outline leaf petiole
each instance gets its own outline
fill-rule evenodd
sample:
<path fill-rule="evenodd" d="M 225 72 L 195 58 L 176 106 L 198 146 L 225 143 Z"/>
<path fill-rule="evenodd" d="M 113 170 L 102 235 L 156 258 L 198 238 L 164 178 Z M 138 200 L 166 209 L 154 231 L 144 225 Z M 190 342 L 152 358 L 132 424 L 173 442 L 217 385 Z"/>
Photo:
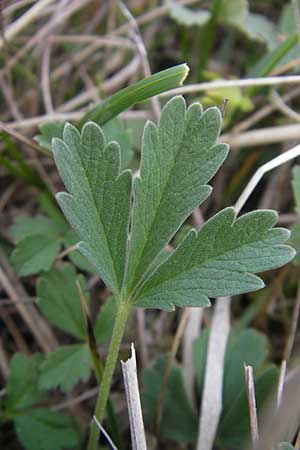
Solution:
<path fill-rule="evenodd" d="M 124 301 L 119 304 L 111 340 L 107 357 L 102 377 L 102 379 L 96 404 L 94 416 L 95 416 L 100 424 L 102 423 L 107 404 L 112 379 L 116 364 L 120 346 L 123 336 L 127 321 L 131 309 L 131 305 L 128 301 Z M 93 420 L 91 426 L 91 430 L 87 450 L 96 450 L 99 436 L 99 429 Z"/>

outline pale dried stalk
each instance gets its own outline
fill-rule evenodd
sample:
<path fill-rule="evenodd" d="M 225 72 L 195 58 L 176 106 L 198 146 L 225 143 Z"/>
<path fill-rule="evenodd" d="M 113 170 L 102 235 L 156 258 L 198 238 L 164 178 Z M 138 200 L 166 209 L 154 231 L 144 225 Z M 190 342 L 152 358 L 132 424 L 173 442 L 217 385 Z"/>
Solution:
<path fill-rule="evenodd" d="M 300 84 L 300 75 L 291 75 L 289 76 L 278 76 L 270 77 L 254 78 L 231 80 L 218 80 L 209 82 L 205 82 L 197 84 L 192 84 L 184 86 L 161 93 L 158 97 L 163 97 L 177 95 L 182 95 L 192 93 L 201 92 L 209 90 L 213 90 L 222 88 L 237 87 L 254 87 L 279 85 L 290 84 Z"/>
<path fill-rule="evenodd" d="M 264 106 L 239 123 L 231 129 L 231 134 L 238 134 L 245 130 L 250 128 L 276 110 L 276 105 L 270 104 Z M 300 93 L 300 87 L 295 87 L 297 88 L 292 89 L 284 95 L 283 94 L 282 99 L 285 103 L 297 97 Z"/>
<path fill-rule="evenodd" d="M 125 362 L 121 361 L 122 369 L 124 380 L 130 425 L 132 449 L 135 450 L 147 450 L 147 447 L 143 420 L 139 390 L 137 374 L 136 358 L 134 345 L 132 343 L 131 350 L 131 357 Z"/>
<path fill-rule="evenodd" d="M 300 145 L 298 145 L 276 157 L 261 166 L 255 173 L 238 199 L 235 205 L 235 209 L 238 214 L 243 207 L 249 197 L 265 173 L 270 171 L 284 163 L 293 159 L 300 155 Z"/>
<path fill-rule="evenodd" d="M 4 272 L 0 266 L 0 282 L 3 288 L 7 293 L 8 295 L 15 303 L 16 308 L 23 319 L 27 324 L 32 333 L 35 337 L 41 348 L 46 352 L 52 351 L 56 348 L 58 344 L 56 339 L 49 326 L 34 307 L 32 304 L 26 304 L 18 302 L 17 301 L 20 296 L 11 282 Z M 26 297 L 26 293 L 21 288 L 24 297 Z M 1 257 L 1 264 L 3 265 L 3 257 Z"/>
<path fill-rule="evenodd" d="M 53 106 L 51 94 L 50 79 L 50 66 L 51 48 L 51 44 L 47 43 L 44 49 L 42 57 L 41 74 L 41 83 L 43 99 L 46 112 L 49 114 L 53 113 Z"/>
<path fill-rule="evenodd" d="M 284 100 L 278 93 L 277 91 L 273 89 L 271 93 L 271 98 L 272 102 L 276 107 L 279 110 L 285 115 L 289 118 L 298 122 L 300 121 L 300 115 L 287 105 Z"/>
<path fill-rule="evenodd" d="M 93 43 L 97 45 L 97 47 L 117 47 L 123 48 L 134 49 L 137 47 L 129 39 L 120 37 L 105 35 L 107 36 L 88 35 L 84 34 L 80 35 L 73 35 L 56 35 L 49 37 L 48 41 L 56 44 L 61 43 L 65 44 L 66 43 L 76 43 L 80 44 L 89 43 Z"/>
<path fill-rule="evenodd" d="M 227 341 L 230 329 L 230 297 L 217 298 L 212 321 L 208 345 L 206 365 L 200 417 L 199 422 L 199 429 L 197 446 L 197 450 L 212 450 L 222 410 L 224 363 L 225 354 Z"/>
<path fill-rule="evenodd" d="M 257 413 L 255 393 L 255 388 L 253 376 L 253 370 L 252 366 L 245 365 L 244 368 L 245 374 L 245 378 L 247 393 L 249 410 L 251 438 L 253 447 L 255 448 L 259 438 L 258 426 Z"/>
<path fill-rule="evenodd" d="M 131 32 L 133 39 L 136 43 L 139 54 L 141 58 L 144 77 L 148 77 L 152 74 L 148 57 L 147 51 L 140 33 L 140 31 L 136 21 L 130 11 L 122 1 L 119 1 L 119 4 L 124 15 L 128 20 L 131 27 Z M 152 108 L 155 116 L 158 121 L 159 119 L 161 110 L 159 101 L 157 97 L 152 97 L 151 100 Z"/>
<path fill-rule="evenodd" d="M 101 433 L 105 438 L 109 445 L 112 450 L 118 450 L 116 446 L 114 444 L 111 438 L 104 428 L 99 422 L 96 417 L 97 416 L 93 416 L 93 419 L 98 427 Z"/>
<path fill-rule="evenodd" d="M 284 390 L 285 380 L 286 374 L 287 364 L 286 360 L 282 360 L 281 366 L 280 367 L 280 371 L 278 383 L 277 394 L 277 407 L 279 407 L 281 403 Z"/>
<path fill-rule="evenodd" d="M 232 149 L 237 149 L 271 144 L 296 140 L 300 139 L 300 125 L 296 124 L 286 125 L 253 130 L 239 134 L 226 134 L 222 135 L 220 141 L 224 142 L 224 141 L 228 142 Z"/>
<path fill-rule="evenodd" d="M 93 0 L 81 0 L 79 1 L 73 2 L 69 8 L 67 8 L 58 15 L 58 14 L 51 20 L 38 32 L 31 38 L 27 42 L 16 54 L 12 56 L 6 64 L 3 69 L 0 70 L 0 79 L 3 79 L 17 63 L 28 52 L 37 44 L 38 44 L 54 29 L 73 14 L 82 8 Z"/>
<path fill-rule="evenodd" d="M 53 2 L 53 0 L 39 0 L 36 4 L 27 11 L 18 19 L 14 22 L 5 30 L 4 35 L 4 39 L 0 36 L 0 50 L 4 45 L 4 41 L 8 42 L 12 40 L 17 34 L 32 23 L 40 14 L 43 9 L 47 6 Z"/>
<path fill-rule="evenodd" d="M 23 117 L 19 109 L 18 104 L 15 99 L 13 91 L 10 85 L 6 80 L 2 79 L 2 81 L 0 78 L 0 86 L 2 94 L 9 108 L 12 118 L 16 120 L 22 120 Z"/>
<path fill-rule="evenodd" d="M 24 119 L 22 121 L 18 121 L 6 123 L 5 127 L 10 133 L 15 132 L 15 129 L 27 129 L 38 126 L 41 124 L 46 123 L 50 121 L 76 121 L 81 119 L 83 115 L 87 110 L 87 108 L 83 108 L 78 111 L 65 113 L 59 112 L 53 113 L 53 114 L 37 116 L 32 118 Z M 119 115 L 125 119 L 144 119 L 145 121 L 152 118 L 151 112 L 150 114 L 149 111 L 125 111 Z M 40 147 L 40 151 L 41 151 L 48 155 L 47 151 Z M 0 129 L 4 125 L 0 121 Z M 36 141 L 32 141 L 33 146 Z M 37 142 L 36 144 L 37 148 L 38 146 Z M 35 149 L 38 150 L 38 148 Z"/>
<path fill-rule="evenodd" d="M 34 3 L 35 0 L 20 0 L 6 6 L 3 10 L 3 17 L 6 17 L 12 14 L 19 9 L 20 9 L 30 4 Z"/>
<path fill-rule="evenodd" d="M 101 90 L 106 93 L 109 93 L 117 89 L 131 76 L 138 70 L 141 61 L 139 56 L 137 55 L 123 68 L 115 75 L 101 84 Z M 98 93 L 98 89 L 96 87 L 92 87 L 86 91 L 74 97 L 69 101 L 61 105 L 57 109 L 57 111 L 62 112 L 66 112 L 72 110 L 81 106 L 92 100 L 95 93 Z"/>

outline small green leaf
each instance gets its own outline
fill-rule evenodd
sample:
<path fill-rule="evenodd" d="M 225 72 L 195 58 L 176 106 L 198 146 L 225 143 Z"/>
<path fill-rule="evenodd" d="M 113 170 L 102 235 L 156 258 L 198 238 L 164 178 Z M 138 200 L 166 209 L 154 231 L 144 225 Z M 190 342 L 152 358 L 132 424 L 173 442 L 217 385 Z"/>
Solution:
<path fill-rule="evenodd" d="M 83 127 L 81 135 L 72 125 L 67 124 L 64 129 L 63 141 L 58 139 L 53 140 L 53 153 L 61 176 L 69 193 L 61 193 L 56 197 L 65 215 L 82 240 L 77 247 L 96 269 L 105 282 L 115 293 L 119 294 L 122 286 L 125 267 L 131 188 L 131 173 L 127 171 L 120 173 L 120 152 L 119 145 L 114 142 L 107 144 L 103 133 L 100 127 L 93 123 L 88 123 Z"/>
<path fill-rule="evenodd" d="M 58 387 L 64 391 L 70 391 L 80 379 L 86 383 L 89 379 L 91 367 L 91 362 L 89 350 L 87 344 L 78 344 L 76 345 L 62 346 L 57 350 L 48 354 L 45 360 L 41 366 L 41 371 L 39 381 L 40 386 L 44 389 L 49 389 Z"/>
<path fill-rule="evenodd" d="M 47 409 L 41 408 L 39 409 L 35 409 L 25 414 L 21 414 L 16 417 L 14 422 L 16 432 L 20 441 L 26 450 L 60 450 L 68 448 L 74 448 L 78 443 L 78 436 L 74 428 L 70 419 L 63 414 L 51 411 Z"/>
<path fill-rule="evenodd" d="M 221 128 L 221 114 L 217 108 L 211 108 L 203 112 L 201 105 L 195 102 L 186 112 L 184 99 L 178 96 L 169 101 L 163 109 L 158 128 L 152 122 L 148 122 L 144 131 L 141 164 L 141 176 L 135 180 L 135 193 L 127 285 L 131 290 L 136 286 L 157 256 L 196 206 L 203 202 L 210 195 L 211 187 L 206 184 L 216 172 L 228 154 L 228 146 L 224 144 L 215 144 Z"/>
<path fill-rule="evenodd" d="M 39 126 L 41 133 L 41 134 L 35 136 L 34 138 L 40 145 L 42 147 L 46 149 L 50 152 L 52 152 L 52 139 L 56 137 L 61 137 L 63 132 L 64 123 L 62 122 L 48 122 L 43 124 Z"/>
<path fill-rule="evenodd" d="M 112 334 L 114 324 L 117 311 L 117 306 L 116 302 L 114 298 L 111 298 L 106 301 L 100 309 L 96 320 L 95 327 L 94 331 L 97 343 L 102 343 L 109 342 Z"/>
<path fill-rule="evenodd" d="M 25 238 L 20 242 L 12 253 L 11 260 L 17 271 L 20 276 L 25 276 L 49 270 L 53 263 L 60 249 L 60 244 L 57 239 L 50 235 L 41 235 L 37 235 L 29 236 Z"/>
<path fill-rule="evenodd" d="M 290 234 L 288 230 L 280 228 L 272 228 L 277 219 L 277 213 L 268 210 L 256 211 L 246 214 L 236 220 L 234 208 L 226 208 L 209 220 L 198 233 L 192 230 L 166 261 L 161 264 L 146 281 L 134 299 L 136 306 L 153 307 L 170 310 L 176 305 L 181 306 L 209 306 L 209 297 L 215 297 L 240 294 L 257 290 L 264 287 L 263 280 L 252 274 L 281 266 L 289 262 L 295 255 L 295 251 L 290 247 L 282 244 L 287 241 Z"/>
<path fill-rule="evenodd" d="M 15 412 L 23 410 L 42 400 L 45 394 L 38 386 L 38 369 L 43 360 L 43 355 L 37 354 L 31 357 L 28 357 L 20 353 L 15 353 L 10 364 L 10 370 L 6 388 L 6 393 L 4 402 L 5 408 L 12 412 Z"/>
<path fill-rule="evenodd" d="M 201 27 L 207 24 L 210 19 L 211 15 L 210 11 L 206 10 L 193 10 L 177 3 L 172 0 L 167 0 L 168 11 L 171 18 L 180 24 L 188 27 L 193 26 L 199 26 Z"/>
<path fill-rule="evenodd" d="M 48 319 L 52 323 L 63 330 L 81 339 L 86 339 L 86 328 L 81 308 L 80 301 L 76 285 L 76 279 L 78 279 L 84 292 L 84 281 L 82 276 L 76 277 L 76 273 L 74 267 L 69 264 L 66 264 L 59 269 L 55 268 L 40 277 L 37 284 L 38 307 L 41 311 Z M 88 299 L 87 294 L 84 298 Z"/>
<path fill-rule="evenodd" d="M 218 15 L 219 20 L 224 23 L 230 25 L 241 27 L 246 20 L 248 16 L 249 12 L 248 4 L 248 0 L 222 0 L 221 5 L 220 11 Z"/>
<path fill-rule="evenodd" d="M 224 367 L 223 407 L 225 411 L 229 410 L 236 397 L 238 392 L 244 390 L 245 386 L 244 364 L 252 366 L 253 370 L 259 369 L 266 360 L 269 353 L 267 338 L 263 334 L 251 329 L 245 329 L 239 333 L 231 332 L 227 343 Z"/>
<path fill-rule="evenodd" d="M 186 392 L 183 378 L 182 369 L 176 364 L 174 364 L 170 374 L 164 399 L 163 412 L 160 427 L 160 434 L 165 437 L 180 442 L 195 442 L 197 438 L 198 426 L 198 421 L 191 406 Z M 153 425 L 155 418 L 157 403 L 165 369 L 167 360 L 167 356 L 161 356 L 152 367 L 143 370 L 142 377 L 143 390 L 142 391 L 142 400 L 145 411 L 145 419 L 149 426 Z"/>
<path fill-rule="evenodd" d="M 17 243 L 21 242 L 24 239 L 36 235 L 46 235 L 51 237 L 56 238 L 58 232 L 61 232 L 61 228 L 56 226 L 56 224 L 51 220 L 44 216 L 37 216 L 33 218 L 31 217 L 18 217 L 15 222 L 10 229 L 10 231 L 13 235 Z"/>

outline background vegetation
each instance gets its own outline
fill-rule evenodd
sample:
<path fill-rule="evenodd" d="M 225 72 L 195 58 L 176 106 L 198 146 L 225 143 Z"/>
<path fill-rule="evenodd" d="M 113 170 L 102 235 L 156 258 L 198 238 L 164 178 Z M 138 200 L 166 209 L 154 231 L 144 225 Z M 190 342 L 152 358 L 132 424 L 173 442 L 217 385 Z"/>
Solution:
<path fill-rule="evenodd" d="M 299 94 L 300 86 L 299 65 L 300 15 L 298 1 L 196 0 L 138 0 L 99 2 L 91 0 L 0 1 L 0 380 L 0 447 L 7 449 L 54 450 L 64 448 L 84 448 L 97 392 L 97 372 L 91 346 L 104 360 L 117 308 L 110 292 L 75 247 L 77 236 L 66 222 L 55 201 L 54 194 L 63 189 L 51 152 L 51 138 L 61 136 L 64 122 L 82 123 L 86 115 L 102 124 L 106 138 L 117 140 L 121 147 L 122 168 L 138 169 L 143 128 L 148 118 L 157 121 L 161 108 L 174 93 L 184 94 L 188 104 L 198 99 L 205 107 L 217 105 L 224 115 L 222 142 L 230 143 L 231 153 L 213 181 L 214 190 L 209 200 L 196 209 L 173 241 L 179 243 L 186 228 L 199 227 L 221 208 L 235 204 L 255 172 L 266 163 L 297 145 L 300 138 Z M 264 273 L 266 289 L 214 303 L 214 308 L 177 310 L 171 313 L 155 310 L 139 310 L 132 315 L 118 359 L 127 359 L 132 340 L 136 346 L 143 411 L 149 449 L 243 449 L 259 433 L 264 439 L 271 438 L 283 449 L 300 448 L 299 421 L 299 401 L 294 400 L 300 392 L 298 317 L 300 302 L 298 257 L 294 261 L 275 272 Z M 292 230 L 290 242 L 297 249 L 300 245 L 300 171 L 294 158 L 264 175 L 243 206 L 243 211 L 259 208 L 276 209 L 279 213 L 279 224 Z M 183 86 L 172 92 L 162 92 L 177 85 L 166 85 L 158 97 L 136 97 L 110 117 L 113 103 L 105 100 L 123 88 L 155 73 L 184 62 L 190 66 L 190 73 Z M 121 367 L 117 368 L 104 426 L 119 449 L 131 448 L 128 417 Z M 251 392 L 251 369 L 244 370 L 244 363 L 253 368 L 258 416 L 258 430 L 253 421 L 254 408 L 249 399 Z M 263 419 L 263 407 L 271 392 L 276 394 L 267 425 Z M 82 312 L 76 280 L 90 310 L 90 318 Z M 94 335 L 89 334 L 86 320 L 94 325 Z M 110 446 L 102 436 L 102 448 Z"/>

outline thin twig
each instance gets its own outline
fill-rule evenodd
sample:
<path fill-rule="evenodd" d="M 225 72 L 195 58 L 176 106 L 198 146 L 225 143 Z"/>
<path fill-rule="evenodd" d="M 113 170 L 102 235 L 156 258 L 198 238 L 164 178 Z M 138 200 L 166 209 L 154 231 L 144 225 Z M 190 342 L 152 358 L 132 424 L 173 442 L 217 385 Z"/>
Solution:
<path fill-rule="evenodd" d="M 47 6 L 53 2 L 53 0 L 39 0 L 36 4 L 27 11 L 18 19 L 5 30 L 5 41 L 9 42 L 22 30 L 28 26 L 39 16 L 41 11 Z M 4 44 L 4 40 L 0 36 L 0 50 Z"/>
<path fill-rule="evenodd" d="M 83 108 L 78 111 L 65 113 L 61 112 L 56 112 L 52 114 L 48 114 L 25 119 L 21 121 L 15 122 L 17 121 L 6 123 L 5 128 L 11 132 L 12 132 L 16 129 L 28 129 L 34 127 L 36 127 L 41 124 L 53 121 L 55 122 L 58 121 L 76 121 L 81 119 L 83 115 L 87 110 L 87 108 Z M 147 120 L 152 118 L 151 112 L 145 110 L 143 111 L 125 111 L 119 115 L 125 119 L 142 119 Z M 49 156 L 48 152 L 42 148 L 38 151 L 41 151 Z M 2 124 L 5 125 L 0 121 L 0 130 Z M 31 141 L 35 144 L 38 145 L 35 141 Z"/>
<path fill-rule="evenodd" d="M 279 110 L 285 115 L 289 118 L 298 122 L 300 122 L 300 115 L 287 105 L 283 99 L 278 93 L 276 90 L 272 90 L 271 95 L 271 99 L 274 104 L 278 110 Z"/>
<path fill-rule="evenodd" d="M 268 162 L 262 165 L 254 174 L 248 183 L 240 196 L 237 201 L 235 205 L 236 212 L 239 213 L 242 208 L 251 194 L 265 173 L 270 171 L 284 163 L 293 159 L 300 155 L 300 145 L 298 145 L 274 158 Z"/>
<path fill-rule="evenodd" d="M 300 84 L 300 75 L 291 75 L 289 76 L 266 77 L 258 78 L 254 78 L 231 80 L 219 80 L 197 84 L 193 84 L 187 85 L 161 93 L 158 97 L 167 97 L 175 95 L 182 95 L 186 94 L 218 89 L 224 88 L 235 87 L 268 86 L 290 84 Z"/>
<path fill-rule="evenodd" d="M 11 299 L 15 302 L 16 308 L 23 319 L 27 324 L 32 333 L 41 347 L 46 352 L 53 351 L 58 345 L 57 341 L 52 331 L 47 323 L 34 307 L 34 305 L 17 302 L 21 295 L 22 297 L 26 297 L 25 289 L 14 279 L 14 283 L 10 280 L 8 271 L 12 274 L 13 270 L 7 260 L 6 256 L 1 253 L 0 256 L 0 282 L 3 288 Z M 7 274 L 3 272 L 5 267 L 6 267 Z"/>
<path fill-rule="evenodd" d="M 152 74 L 148 57 L 147 51 L 145 46 L 139 29 L 136 21 L 130 11 L 125 4 L 121 1 L 118 2 L 124 15 L 128 20 L 131 27 L 131 34 L 133 39 L 136 43 L 142 62 L 143 73 L 145 77 L 149 77 Z M 157 97 L 152 97 L 151 102 L 154 114 L 157 120 L 159 120 L 161 110 L 159 101 Z"/>
<path fill-rule="evenodd" d="M 245 374 L 245 378 L 247 393 L 249 410 L 251 438 L 253 447 L 255 448 L 259 438 L 258 426 L 256 405 L 255 390 L 253 375 L 253 370 L 252 366 L 246 365 L 244 367 Z"/>
<path fill-rule="evenodd" d="M 90 389 L 79 395 L 75 397 L 61 402 L 51 407 L 51 410 L 56 411 L 58 411 L 66 409 L 90 399 L 96 396 L 99 390 L 98 386 L 95 387 Z"/>
<path fill-rule="evenodd" d="M 111 449 L 112 450 L 118 450 L 114 443 L 113 442 L 111 438 L 104 428 L 99 422 L 96 417 L 97 416 L 93 416 L 93 419 L 98 427 L 101 433 L 105 438 Z"/>
<path fill-rule="evenodd" d="M 277 126 L 247 131 L 238 135 L 229 133 L 221 136 L 220 141 L 229 143 L 230 147 L 233 149 L 239 149 L 241 148 L 258 146 L 290 141 L 299 140 L 300 136 L 300 124 L 293 124 L 291 125 L 287 125 Z"/>
<path fill-rule="evenodd" d="M 266 105 L 257 111 L 256 111 L 248 117 L 232 128 L 231 132 L 233 134 L 238 134 L 250 128 L 273 112 L 273 111 L 277 109 L 277 105 L 273 104 L 270 105 Z M 282 99 L 285 103 L 299 96 L 300 92 L 300 86 L 292 89 L 284 95 L 283 94 Z"/>
<path fill-rule="evenodd" d="M 67 43 L 76 43 L 80 44 L 87 43 L 92 43 L 97 45 L 97 47 L 117 47 L 131 49 L 135 49 L 136 45 L 132 43 L 129 39 L 120 37 L 107 35 L 105 36 L 89 35 L 81 34 L 77 35 L 73 34 L 74 35 L 70 34 L 66 35 L 56 35 L 48 37 L 48 42 L 57 44 L 60 43 L 64 44 Z"/>
<path fill-rule="evenodd" d="M 46 25 L 29 40 L 6 64 L 3 69 L 0 70 L 0 79 L 7 75 L 10 71 L 17 63 L 28 52 L 37 44 L 43 40 L 48 34 L 65 20 L 79 10 L 92 1 L 93 0 L 80 0 L 72 3 L 70 7 L 61 12 L 61 14 L 57 15 Z"/>
<path fill-rule="evenodd" d="M 27 145 L 35 150 L 48 156 L 49 156 L 49 153 L 41 147 L 40 147 L 38 143 L 31 139 L 14 130 L 10 127 L 2 122 L 0 122 L 0 129 L 14 138 Z"/>
<path fill-rule="evenodd" d="M 7 83 L 5 79 L 0 80 L 0 86 L 3 96 L 4 97 L 9 108 L 10 112 L 12 116 L 15 120 L 22 120 L 23 117 L 20 111 L 17 103 L 14 97 L 13 91 L 9 83 Z"/>
<path fill-rule="evenodd" d="M 47 114 L 49 114 L 53 113 L 53 106 L 51 94 L 50 79 L 50 66 L 51 48 L 51 44 L 47 43 L 45 46 L 42 57 L 41 70 L 41 84 L 44 104 Z"/>
<path fill-rule="evenodd" d="M 278 384 L 277 393 L 277 408 L 279 407 L 281 403 L 284 390 L 285 379 L 286 375 L 287 364 L 286 360 L 283 359 L 281 364 L 280 369 Z"/>

